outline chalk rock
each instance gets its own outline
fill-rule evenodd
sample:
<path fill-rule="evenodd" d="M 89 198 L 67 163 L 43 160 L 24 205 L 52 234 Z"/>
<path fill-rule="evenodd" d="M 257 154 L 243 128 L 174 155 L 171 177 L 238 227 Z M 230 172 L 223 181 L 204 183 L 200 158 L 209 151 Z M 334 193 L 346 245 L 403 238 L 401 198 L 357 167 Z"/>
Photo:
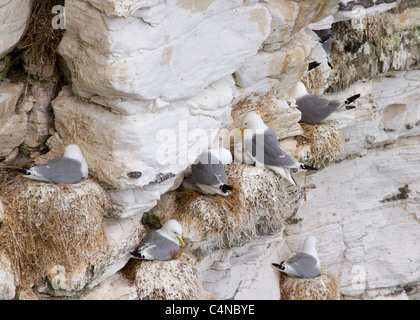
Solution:
<path fill-rule="evenodd" d="M 27 117 L 26 113 L 21 111 L 17 106 L 17 102 L 21 95 L 23 90 L 23 85 L 19 85 L 6 83 L 0 83 L 0 141 L 3 141 L 0 145 L 0 158 L 5 158 L 17 147 L 24 141 L 27 129 Z"/>
<path fill-rule="evenodd" d="M 200 276 L 200 280 L 204 289 L 216 299 L 220 300 L 225 299 L 230 299 L 239 300 L 243 299 L 268 300 L 280 300 L 280 290 L 278 285 L 280 277 L 279 272 L 272 267 L 271 262 L 286 258 L 283 252 L 287 253 L 287 248 L 284 246 L 283 233 L 276 233 L 276 234 L 252 240 L 243 246 L 220 250 L 213 252 L 202 259 L 199 266 Z"/>
<path fill-rule="evenodd" d="M 4 254 L 0 252 L 0 300 L 10 300 L 14 298 L 16 293 L 16 288 L 15 279 L 11 265 L 10 259 Z M 1 200 L 0 205 L 1 206 Z M 0 209 L 1 212 L 1 207 Z"/>
<path fill-rule="evenodd" d="M 22 0 L 2 0 L 0 3 L 0 59 L 13 50 L 23 35 L 29 22 L 32 5 L 32 1 Z"/>
<path fill-rule="evenodd" d="M 337 5 L 339 1 L 307 1 L 309 0 L 299 1 L 280 0 L 278 1 L 267 1 L 265 5 L 272 16 L 272 30 L 269 36 L 265 41 L 265 48 L 278 48 L 284 42 L 292 38 L 294 34 L 310 23 L 319 21 L 335 13 L 338 9 Z"/>
<path fill-rule="evenodd" d="M 32 80 L 30 92 L 23 99 L 22 104 L 27 103 L 32 105 L 29 106 L 27 132 L 22 148 L 30 150 L 38 149 L 44 145 L 46 141 L 50 136 L 50 131 L 53 126 L 53 115 L 51 111 L 50 105 L 55 89 L 55 83 L 43 83 Z M 21 109 L 26 108 L 20 104 Z"/>
<path fill-rule="evenodd" d="M 71 71 L 74 92 L 81 97 L 93 100 L 121 112 L 130 113 L 144 111 L 144 101 L 157 100 L 170 101 L 182 99 L 186 100 L 195 96 L 211 84 L 235 72 L 247 58 L 255 54 L 270 31 L 271 17 L 262 5 L 241 6 L 242 1 L 206 1 L 204 5 L 199 5 L 190 0 L 179 3 L 172 1 L 165 2 L 169 14 L 162 21 L 153 27 L 139 18 L 131 16 L 124 19 L 111 17 L 80 0 L 66 3 L 67 21 L 67 30 L 59 47 L 59 51 L 66 61 Z"/>
<path fill-rule="evenodd" d="M 279 80 L 278 88 L 285 92 L 292 88 L 300 80 L 309 65 L 307 59 L 316 43 L 315 41 L 302 31 L 295 35 L 290 42 L 286 42 L 280 49 L 268 52 L 262 51 L 247 59 L 243 65 L 235 73 L 236 84 L 241 87 L 253 85 L 267 77 Z"/>
<path fill-rule="evenodd" d="M 229 81 L 228 81 L 223 92 L 211 89 L 209 93 L 198 96 L 189 102 L 191 108 L 187 106 L 185 102 L 174 103 L 165 107 L 165 112 L 138 113 L 128 116 L 111 112 L 99 105 L 82 101 L 71 95 L 70 89 L 64 89 L 52 103 L 54 111 L 56 129 L 65 144 L 72 142 L 80 146 L 89 165 L 90 173 L 102 183 L 114 189 L 138 189 L 149 186 L 149 191 L 155 192 L 156 196 L 147 197 L 146 203 L 159 199 L 160 190 L 165 193 L 169 186 L 161 186 L 165 181 L 178 175 L 195 160 L 198 154 L 210 145 L 230 109 L 228 103 L 232 98 Z M 206 106 L 201 105 L 199 99 L 213 101 Z M 219 103 L 226 104 L 220 107 Z"/>
<path fill-rule="evenodd" d="M 385 0 L 387 1 L 379 0 L 362 0 L 350 1 L 346 0 L 339 3 L 339 9 L 334 15 L 334 22 L 349 20 L 369 16 L 377 15 L 393 8 L 397 5 L 398 0 Z"/>
<path fill-rule="evenodd" d="M 134 282 L 127 277 L 124 272 L 120 271 L 102 281 L 96 286 L 91 289 L 86 290 L 80 297 L 81 300 L 138 300 L 137 291 Z"/>

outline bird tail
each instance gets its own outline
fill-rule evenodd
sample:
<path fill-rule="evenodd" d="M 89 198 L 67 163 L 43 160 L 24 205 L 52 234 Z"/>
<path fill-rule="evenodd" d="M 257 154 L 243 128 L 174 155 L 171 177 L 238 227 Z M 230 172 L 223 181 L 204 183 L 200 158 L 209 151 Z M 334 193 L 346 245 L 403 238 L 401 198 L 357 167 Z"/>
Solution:
<path fill-rule="evenodd" d="M 284 262 L 283 260 L 280 264 L 272 263 L 273 266 L 281 270 L 285 270 L 284 263 Z"/>
<path fill-rule="evenodd" d="M 283 177 L 293 185 L 297 185 L 296 181 L 294 179 L 291 174 L 289 169 L 281 166 L 269 166 L 267 167 Z"/>
<path fill-rule="evenodd" d="M 17 172 L 21 173 L 25 175 L 30 175 L 30 172 L 29 171 L 25 169 L 21 169 L 15 168 L 16 169 L 12 169 L 15 170 Z"/>
<path fill-rule="evenodd" d="M 220 188 L 221 189 L 223 193 L 225 193 L 229 190 L 233 190 L 233 187 L 225 184 L 223 185 L 221 185 Z"/>
<path fill-rule="evenodd" d="M 357 95 L 354 95 L 350 97 L 345 100 L 345 104 L 349 104 L 353 102 L 358 99 L 361 95 L 359 94 L 355 94 Z"/>
<path fill-rule="evenodd" d="M 310 166 L 305 164 L 301 164 L 300 166 L 302 169 L 309 170 L 318 170 L 318 168 Z"/>
<path fill-rule="evenodd" d="M 316 61 L 312 61 L 314 62 L 310 62 L 308 65 L 308 67 L 307 72 L 311 71 L 311 70 L 316 68 L 321 65 L 321 63 Z"/>
<path fill-rule="evenodd" d="M 131 256 L 134 258 L 140 259 L 144 259 L 144 256 L 140 253 L 136 251 L 132 251 L 134 252 L 130 252 Z"/>

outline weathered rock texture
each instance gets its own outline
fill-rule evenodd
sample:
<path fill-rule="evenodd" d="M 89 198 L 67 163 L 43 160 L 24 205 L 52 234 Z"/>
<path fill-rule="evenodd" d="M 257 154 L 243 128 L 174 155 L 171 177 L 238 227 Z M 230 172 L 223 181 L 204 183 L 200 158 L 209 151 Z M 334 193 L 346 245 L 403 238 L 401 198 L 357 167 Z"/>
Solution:
<path fill-rule="evenodd" d="M 59 199 L 63 208 L 87 218 L 70 223 L 65 219 L 48 231 L 49 243 L 59 243 L 63 227 L 74 241 L 88 235 L 77 231 L 88 228 L 101 238 L 98 245 L 71 267 L 67 263 L 70 256 L 52 255 L 50 263 L 29 281 L 22 281 L 20 271 L 31 266 L 10 252 L 0 252 L 0 299 L 44 299 L 60 296 L 84 299 L 255 299 L 342 298 L 346 299 L 419 298 L 419 175 L 420 100 L 419 65 L 420 1 L 234 0 L 183 1 L 167 0 L 66 0 L 66 26 L 58 50 L 67 85 L 56 90 L 57 77 L 36 76 L 39 63 L 11 69 L 10 63 L 17 52 L 11 52 L 22 36 L 29 19 L 30 0 L 10 15 L 11 7 L 23 1 L 0 1 L 0 168 L 31 163 L 39 164 L 61 155 L 67 143 L 79 144 L 88 163 L 90 178 L 78 186 L 52 186 L 20 179 L 11 184 L 8 177 L 1 180 L 0 234 L 15 230 L 10 222 L 21 226 L 28 211 L 39 228 L 30 229 L 36 233 L 49 224 L 50 210 L 34 213 L 35 204 L 42 203 L 41 209 Z M 255 110 L 276 133 L 282 146 L 300 161 L 318 166 L 318 172 L 293 174 L 300 187 L 292 187 L 273 172 L 236 161 L 226 170 L 235 189 L 226 197 L 203 196 L 179 187 L 192 164 L 203 149 L 219 146 L 230 148 L 236 160 L 241 152 L 241 137 L 238 129 L 242 116 Z M 300 114 L 289 94 L 298 81 L 303 81 L 311 92 L 341 99 L 361 92 L 355 104 L 354 119 L 313 126 L 299 124 Z M 183 224 L 185 244 L 178 258 L 168 262 L 130 261 L 130 253 L 149 230 L 158 228 L 168 218 L 176 218 Z M 318 254 L 330 284 L 299 281 L 285 291 L 285 286 L 296 280 L 283 277 L 270 263 L 288 259 L 310 233 L 318 238 Z M 329 69 L 324 51 L 310 30 L 332 27 L 333 44 L 330 59 L 334 69 Z M 316 60 L 322 65 L 307 74 L 308 63 Z M 88 214 L 81 198 L 98 207 Z M 172 287 L 171 282 L 188 284 L 185 291 Z M 35 245 L 48 236 L 44 233 L 28 244 Z M 28 197 L 15 196 L 19 190 Z"/>
<path fill-rule="evenodd" d="M 23 36 L 28 24 L 31 12 L 32 4 L 32 0 L 2 0 L 0 3 L 0 22 L 1 20 L 0 29 L 0 59 L 4 58 L 18 43 L 22 36 Z"/>

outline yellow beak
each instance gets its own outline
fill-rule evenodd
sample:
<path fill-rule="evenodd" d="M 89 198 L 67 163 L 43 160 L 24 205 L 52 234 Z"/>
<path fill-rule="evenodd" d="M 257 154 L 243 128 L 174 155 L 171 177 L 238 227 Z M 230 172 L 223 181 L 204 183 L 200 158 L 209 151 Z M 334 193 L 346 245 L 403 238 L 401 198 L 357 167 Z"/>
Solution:
<path fill-rule="evenodd" d="M 239 129 L 242 134 L 243 132 L 245 129 L 246 128 L 241 128 Z"/>
<path fill-rule="evenodd" d="M 184 242 L 182 237 L 177 237 L 179 241 L 181 244 L 182 245 L 184 245 Z"/>

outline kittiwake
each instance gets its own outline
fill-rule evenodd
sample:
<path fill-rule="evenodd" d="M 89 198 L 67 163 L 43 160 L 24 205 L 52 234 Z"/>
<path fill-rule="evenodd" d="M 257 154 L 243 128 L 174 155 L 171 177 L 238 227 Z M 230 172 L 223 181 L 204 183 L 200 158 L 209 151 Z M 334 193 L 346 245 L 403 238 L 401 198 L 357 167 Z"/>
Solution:
<path fill-rule="evenodd" d="M 158 260 L 163 261 L 171 259 L 180 245 L 184 245 L 184 241 L 182 237 L 182 227 L 176 220 L 172 219 L 166 221 L 160 229 L 150 232 L 146 236 L 140 243 L 136 250 L 131 253 L 132 257 L 137 259 L 152 260 Z"/>
<path fill-rule="evenodd" d="M 221 195 L 225 196 L 229 195 L 228 191 L 233 189 L 233 187 L 227 184 L 228 178 L 224 168 L 232 163 L 232 156 L 229 150 L 222 148 L 217 148 L 215 149 L 211 149 L 204 152 L 199 156 L 197 160 L 191 167 L 192 179 L 195 184 L 203 194 L 212 195 Z"/>
<path fill-rule="evenodd" d="M 249 134 L 244 133 L 245 147 L 246 152 L 255 160 L 256 166 L 265 167 L 279 174 L 292 184 L 297 185 L 291 174 L 289 169 L 295 169 L 316 170 L 318 169 L 302 163 L 301 163 L 283 149 L 278 141 L 276 134 L 269 128 L 265 124 L 259 115 L 254 112 L 249 112 L 242 120 L 242 127 L 240 130 L 250 129 Z"/>
<path fill-rule="evenodd" d="M 344 107 L 347 109 L 352 109 L 355 107 L 348 105 L 360 97 L 360 94 L 353 95 L 344 101 L 325 99 L 308 93 L 305 86 L 302 82 L 298 82 L 291 97 L 296 100 L 297 109 L 302 113 L 300 122 L 311 124 L 317 124 L 329 120 L 347 120 L 352 118 L 347 114 L 343 112 L 340 113 L 334 112 Z"/>
<path fill-rule="evenodd" d="M 316 243 L 317 241 L 315 237 L 310 236 L 305 240 L 302 252 L 295 255 L 287 261 L 284 261 L 279 264 L 273 263 L 271 264 L 282 272 L 288 275 L 293 277 L 306 278 L 313 278 L 318 276 L 320 272 L 320 261 L 316 249 Z"/>
<path fill-rule="evenodd" d="M 332 28 L 327 28 L 329 29 L 312 30 L 317 34 L 318 38 L 318 42 L 320 43 L 326 54 L 327 62 L 328 66 L 332 69 L 333 69 L 333 67 L 330 62 L 330 54 L 332 46 L 331 29 Z"/>
<path fill-rule="evenodd" d="M 79 147 L 75 144 L 70 144 L 65 147 L 65 151 L 63 157 L 56 158 L 42 165 L 38 165 L 30 168 L 31 169 L 16 169 L 18 172 L 23 173 L 25 177 L 39 181 L 48 182 L 59 184 L 75 184 L 88 177 L 88 166 Z"/>

